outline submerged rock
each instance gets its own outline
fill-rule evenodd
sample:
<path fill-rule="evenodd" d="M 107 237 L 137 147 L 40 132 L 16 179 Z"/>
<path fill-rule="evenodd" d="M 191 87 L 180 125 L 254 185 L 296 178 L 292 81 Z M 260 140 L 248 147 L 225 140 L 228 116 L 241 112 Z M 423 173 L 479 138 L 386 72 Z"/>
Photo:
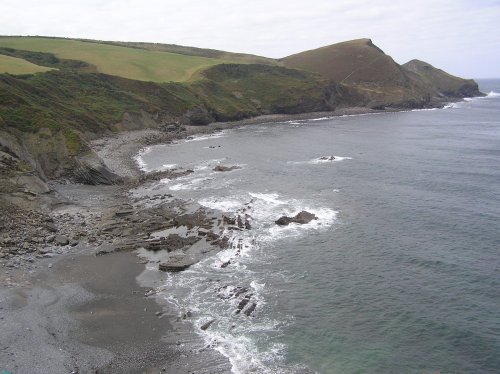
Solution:
<path fill-rule="evenodd" d="M 217 165 L 213 170 L 213 171 L 220 172 L 225 172 L 234 170 L 238 169 L 242 169 L 241 168 L 240 166 L 229 166 Z"/>
<path fill-rule="evenodd" d="M 244 312 L 244 313 L 246 316 L 250 316 L 252 314 L 255 309 L 257 305 L 254 301 Z"/>
<path fill-rule="evenodd" d="M 200 329 L 204 331 L 208 329 L 215 321 L 215 319 L 211 319 L 213 320 L 210 320 L 201 326 L 200 325 Z"/>
<path fill-rule="evenodd" d="M 333 161 L 335 160 L 335 156 L 331 155 L 332 156 L 323 156 L 319 158 L 319 160 L 326 161 Z"/>
<path fill-rule="evenodd" d="M 281 226 L 285 226 L 291 223 L 306 224 L 313 220 L 317 220 L 317 216 L 309 212 L 305 211 L 302 211 L 293 217 L 283 216 L 276 220 L 275 223 Z"/>

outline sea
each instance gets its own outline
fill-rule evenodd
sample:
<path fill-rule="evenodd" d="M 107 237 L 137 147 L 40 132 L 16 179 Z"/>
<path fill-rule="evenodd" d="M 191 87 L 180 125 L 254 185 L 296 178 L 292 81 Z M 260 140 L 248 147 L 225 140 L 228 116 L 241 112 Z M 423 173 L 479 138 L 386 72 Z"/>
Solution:
<path fill-rule="evenodd" d="M 232 248 L 226 249 L 181 272 L 169 274 L 162 296 L 178 309 L 192 311 L 194 328 L 207 345 L 228 358 L 235 373 L 500 373 L 500 80 L 478 80 L 485 97 L 471 98 L 436 109 L 323 118 L 251 125 L 194 137 L 171 144 L 154 146 L 142 151 L 137 158 L 146 171 L 190 167 L 195 173 L 173 180 L 161 180 L 151 193 L 167 193 L 228 214 L 245 211 L 253 228 L 235 233 Z M 220 293 L 243 288 L 247 289 L 258 306 L 250 317 L 234 313 L 240 300 L 221 297 Z M 318 218 L 304 225 L 293 223 L 282 228 L 274 222 L 283 215 L 292 216 L 303 210 L 313 213 Z M 212 171 L 218 165 L 242 167 L 225 173 Z M 198 328 L 211 319 L 216 321 L 205 330 Z"/>

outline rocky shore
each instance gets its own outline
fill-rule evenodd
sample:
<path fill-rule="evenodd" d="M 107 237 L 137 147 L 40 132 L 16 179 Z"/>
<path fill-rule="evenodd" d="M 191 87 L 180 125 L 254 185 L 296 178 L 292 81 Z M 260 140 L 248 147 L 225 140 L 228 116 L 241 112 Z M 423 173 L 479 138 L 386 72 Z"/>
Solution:
<path fill-rule="evenodd" d="M 60 180 L 51 182 L 46 192 L 26 190 L 1 199 L 0 238 L 0 369 L 16 372 L 75 372 L 115 373 L 119 372 L 220 373 L 231 371 L 228 361 L 213 350 L 207 349 L 192 331 L 189 310 L 179 316 L 161 300 L 156 300 L 155 291 L 168 272 L 184 270 L 207 256 L 229 247 L 239 249 L 231 241 L 231 233 L 251 229 L 249 218 L 242 211 L 227 215 L 180 200 L 171 195 L 132 195 L 130 190 L 165 178 L 174 179 L 193 172 L 182 168 L 160 172 L 146 173 L 139 169 L 134 157 L 144 147 L 245 125 L 378 112 L 368 108 L 351 108 L 342 111 L 293 115 L 268 115 L 230 123 L 216 123 L 206 126 L 175 126 L 169 129 L 132 131 L 93 141 L 92 148 L 112 172 L 120 178 L 120 184 L 91 186 Z M 239 298 L 238 312 L 250 317 L 257 306 L 243 289 L 220 289 L 221 297 Z M 135 279 L 143 270 L 146 262 L 157 270 L 151 273 L 147 290 L 138 286 Z M 279 224 L 307 222 L 315 218 L 302 211 L 301 217 L 281 217 Z M 229 172 L 236 167 L 223 165 L 216 171 Z M 210 329 L 208 321 L 201 329 Z"/>

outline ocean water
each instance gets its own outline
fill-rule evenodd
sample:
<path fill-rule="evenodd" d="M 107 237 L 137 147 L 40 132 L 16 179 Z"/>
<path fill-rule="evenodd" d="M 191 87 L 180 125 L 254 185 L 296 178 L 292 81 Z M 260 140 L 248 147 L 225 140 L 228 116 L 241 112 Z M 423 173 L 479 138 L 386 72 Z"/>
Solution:
<path fill-rule="evenodd" d="M 235 373 L 500 373 L 500 80 L 486 80 L 479 83 L 488 97 L 469 99 L 440 109 L 344 117 L 248 126 L 149 149 L 137 157 L 147 170 L 177 167 L 194 168 L 194 174 L 172 181 L 163 181 L 154 188 L 154 193 L 165 192 L 229 213 L 244 212 L 251 217 L 252 229 L 234 234 L 233 247 L 201 262 L 186 271 L 169 276 L 163 295 L 181 310 L 192 310 L 195 328 L 208 344 L 229 358 Z M 240 300 L 220 298 L 221 294 L 236 287 L 245 287 L 257 306 L 252 317 L 234 313 Z M 315 213 L 319 219 L 305 225 L 292 224 L 283 228 L 273 224 L 280 216 L 295 214 L 303 210 Z M 242 166 L 237 170 L 221 173 L 212 170 L 217 164 Z M 198 327 L 212 319 L 216 320 L 205 332 Z M 336 156 L 334 161 L 323 161 L 321 156 Z M 229 260 L 231 264 L 223 269 L 219 265 Z"/>

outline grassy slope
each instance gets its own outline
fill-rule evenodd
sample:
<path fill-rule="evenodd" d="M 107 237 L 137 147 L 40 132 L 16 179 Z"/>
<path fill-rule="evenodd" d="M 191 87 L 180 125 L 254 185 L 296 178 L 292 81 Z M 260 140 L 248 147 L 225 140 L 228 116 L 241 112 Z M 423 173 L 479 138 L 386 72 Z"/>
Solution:
<path fill-rule="evenodd" d="M 67 39 L 30 37 L 0 37 L 0 47 L 14 48 L 19 50 L 52 53 L 57 57 L 64 59 L 80 60 L 95 66 L 98 72 L 137 80 L 159 82 L 178 81 L 187 81 L 196 71 L 224 62 L 223 60 L 165 52 L 154 51 L 104 44 L 85 42 Z"/>
<path fill-rule="evenodd" d="M 0 74 L 4 73 L 17 74 L 32 74 L 49 71 L 51 68 L 40 66 L 20 58 L 13 57 L 0 54 Z"/>
<path fill-rule="evenodd" d="M 405 81 L 404 74 L 396 63 L 390 57 L 385 54 L 368 39 L 360 39 L 358 40 L 348 41 L 285 57 L 282 61 L 285 66 L 295 68 L 318 72 L 324 76 L 333 79 L 338 82 L 348 83 L 352 84 L 374 82 L 385 82 L 389 83 Z"/>
<path fill-rule="evenodd" d="M 322 75 L 334 80 L 354 87 L 367 99 L 366 105 L 374 107 L 396 106 L 401 107 L 418 107 L 429 103 L 431 93 L 416 75 L 403 68 L 381 50 L 372 43 L 370 39 L 360 39 L 332 45 L 286 57 L 282 61 L 285 66 L 318 72 Z"/>
<path fill-rule="evenodd" d="M 204 48 L 189 47 L 172 44 L 137 42 L 97 41 L 81 39 L 84 41 L 107 44 L 153 51 L 160 51 L 173 53 L 191 56 L 195 56 L 211 58 L 241 63 L 266 64 L 276 65 L 279 64 L 277 60 L 265 57 L 255 55 L 240 53 L 236 53 Z"/>

